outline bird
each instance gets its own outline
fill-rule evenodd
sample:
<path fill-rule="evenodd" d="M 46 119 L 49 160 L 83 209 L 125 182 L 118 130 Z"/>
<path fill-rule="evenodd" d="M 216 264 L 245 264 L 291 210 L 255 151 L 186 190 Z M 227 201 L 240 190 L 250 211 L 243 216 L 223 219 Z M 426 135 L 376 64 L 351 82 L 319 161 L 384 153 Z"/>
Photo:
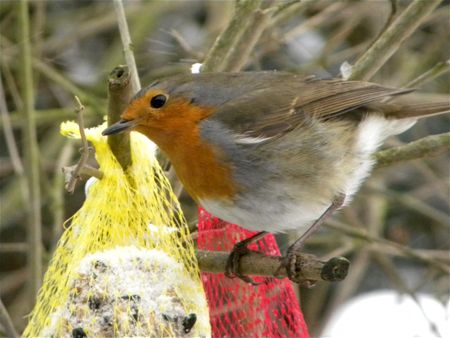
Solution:
<path fill-rule="evenodd" d="M 121 116 L 121 120 L 104 130 L 102 135 L 110 135 L 127 131 L 137 131 L 147 136 L 167 155 L 185 189 L 195 202 L 217 217 L 259 233 L 236 244 L 229 257 L 225 275 L 252 283 L 252 279 L 239 273 L 239 258 L 248 251 L 247 246 L 269 233 L 281 233 L 296 229 L 302 235 L 288 250 L 283 263 L 290 277 L 295 273 L 295 254 L 302 249 L 304 241 L 316 231 L 325 220 L 337 210 L 350 203 L 361 184 L 369 175 L 374 163 L 373 154 L 389 136 L 405 132 L 420 118 L 450 111 L 450 101 L 436 102 L 418 102 L 403 98 L 414 89 L 388 87 L 369 82 L 344 80 L 339 78 L 323 79 L 276 71 L 256 72 L 180 74 L 157 80 L 141 90 L 133 97 Z"/>

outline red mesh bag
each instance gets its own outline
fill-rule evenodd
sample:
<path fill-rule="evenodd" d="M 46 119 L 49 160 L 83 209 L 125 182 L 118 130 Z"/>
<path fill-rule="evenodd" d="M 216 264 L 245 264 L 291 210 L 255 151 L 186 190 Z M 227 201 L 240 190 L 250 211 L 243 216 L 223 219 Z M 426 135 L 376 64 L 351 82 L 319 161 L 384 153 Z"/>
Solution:
<path fill-rule="evenodd" d="M 237 338 L 246 337 L 284 337 L 309 338 L 308 330 L 303 318 L 299 303 L 289 280 L 254 276 L 254 281 L 262 284 L 258 286 L 253 286 L 246 283 L 237 278 L 229 279 L 222 274 L 202 273 L 202 280 L 209 305 L 211 325 L 213 337 L 233 337 Z M 236 225 L 225 222 L 209 214 L 205 210 L 200 208 L 199 215 L 198 249 L 202 250 L 217 251 L 231 251 L 235 243 L 256 233 L 244 229 Z M 281 255 L 274 237 L 270 234 L 259 241 L 249 246 L 250 249 L 259 251 L 269 255 Z"/>

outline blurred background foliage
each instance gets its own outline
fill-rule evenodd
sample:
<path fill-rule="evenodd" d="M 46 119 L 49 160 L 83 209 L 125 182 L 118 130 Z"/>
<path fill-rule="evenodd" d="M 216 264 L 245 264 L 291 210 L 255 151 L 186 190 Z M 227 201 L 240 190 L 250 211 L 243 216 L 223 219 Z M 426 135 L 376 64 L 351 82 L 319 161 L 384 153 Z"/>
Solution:
<path fill-rule="evenodd" d="M 435 262 L 449 266 L 449 164 L 448 153 L 437 157 L 412 161 L 377 170 L 357 196 L 351 207 L 347 207 L 307 244 L 306 250 L 326 257 L 344 255 L 352 261 L 350 274 L 345 281 L 338 284 L 319 283 L 315 288 L 301 290 L 301 305 L 313 336 L 317 334 L 337 307 L 352 296 L 375 289 L 393 289 L 412 294 L 423 292 L 431 294 L 440 301 L 446 302 L 449 296 L 449 277 Z M 44 269 L 63 230 L 63 222 L 79 208 L 85 198 L 82 185 L 71 196 L 65 192 L 61 167 L 74 164 L 79 157 L 80 144 L 59 136 L 59 122 L 74 118 L 74 95 L 79 96 L 86 108 L 86 125 L 93 126 L 101 123 L 106 112 L 106 82 L 108 74 L 115 66 L 124 62 L 114 9 L 110 1 L 35 1 L 29 5 L 35 118 L 40 161 L 34 164 L 39 171 L 42 238 L 42 261 Z M 341 64 L 345 61 L 352 63 L 367 49 L 382 30 L 391 15 L 391 2 L 386 0 L 358 1 L 314 0 L 283 7 L 287 2 L 275 2 L 281 9 L 264 31 L 244 70 L 280 70 L 323 77 L 338 76 Z M 27 198 L 23 154 L 27 152 L 23 138 L 24 113 L 23 83 L 20 74 L 23 69 L 18 1 L 1 0 L 0 5 L 0 51 L 2 111 L 0 147 L 0 218 L 0 294 L 19 331 L 23 328 L 34 299 L 28 287 L 30 276 L 27 266 L 27 252 L 32 244 L 27 242 L 27 214 L 30 208 Z M 193 62 L 201 62 L 218 35 L 233 15 L 234 1 L 135 1 L 125 3 L 140 78 L 144 86 L 159 77 L 188 71 Z M 385 85 L 403 86 L 439 63 L 448 61 L 450 48 L 450 18 L 449 1 L 445 1 L 405 43 L 372 80 Z M 440 116 L 421 121 L 412 129 L 398 138 L 388 140 L 388 146 L 395 146 L 432 134 L 449 131 L 449 116 Z M 450 91 L 450 76 L 446 73 L 418 86 L 420 92 L 412 95 L 438 99 L 447 98 Z M 187 217 L 194 230 L 196 221 L 196 207 L 184 192 L 180 197 Z M 6 136 L 18 146 L 18 157 L 6 142 Z M 411 1 L 397 1 L 397 12 L 401 12 Z M 288 235 L 278 237 L 282 250 L 287 247 Z"/>

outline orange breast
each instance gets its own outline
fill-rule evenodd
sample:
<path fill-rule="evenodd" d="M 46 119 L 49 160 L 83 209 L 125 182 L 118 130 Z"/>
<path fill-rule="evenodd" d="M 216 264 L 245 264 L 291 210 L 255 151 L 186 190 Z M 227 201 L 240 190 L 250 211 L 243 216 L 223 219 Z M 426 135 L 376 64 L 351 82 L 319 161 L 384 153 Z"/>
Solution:
<path fill-rule="evenodd" d="M 187 191 L 195 200 L 206 199 L 232 199 L 236 193 L 237 189 L 232 177 L 232 168 L 219 157 L 223 156 L 215 149 L 211 146 L 201 142 L 198 136 L 198 131 L 194 131 L 189 135 L 183 135 L 177 138 L 180 144 L 174 147 L 164 147 L 179 177 Z"/>
<path fill-rule="evenodd" d="M 178 102 L 177 110 L 159 119 L 144 127 L 138 127 L 137 130 L 145 134 L 159 146 L 168 156 L 178 176 L 188 193 L 197 201 L 204 199 L 232 199 L 236 194 L 238 189 L 233 179 L 232 172 L 233 168 L 226 160 L 220 150 L 213 146 L 204 142 L 200 137 L 198 122 L 213 111 L 190 106 L 187 102 Z"/>

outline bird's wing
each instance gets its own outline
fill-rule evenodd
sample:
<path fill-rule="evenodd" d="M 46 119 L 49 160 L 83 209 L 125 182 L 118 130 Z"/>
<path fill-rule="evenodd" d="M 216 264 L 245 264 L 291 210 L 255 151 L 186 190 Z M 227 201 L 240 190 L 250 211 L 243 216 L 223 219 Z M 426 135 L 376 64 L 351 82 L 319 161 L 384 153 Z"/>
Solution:
<path fill-rule="evenodd" d="M 283 135 L 311 119 L 351 118 L 360 113 L 356 109 L 381 100 L 386 97 L 408 93 L 411 89 L 393 89 L 371 83 L 354 81 L 329 80 L 286 81 L 282 78 L 283 82 L 277 83 L 275 79 L 265 87 L 249 92 L 226 103 L 214 114 L 214 118 L 229 128 L 244 143 L 248 143 L 266 140 Z"/>

